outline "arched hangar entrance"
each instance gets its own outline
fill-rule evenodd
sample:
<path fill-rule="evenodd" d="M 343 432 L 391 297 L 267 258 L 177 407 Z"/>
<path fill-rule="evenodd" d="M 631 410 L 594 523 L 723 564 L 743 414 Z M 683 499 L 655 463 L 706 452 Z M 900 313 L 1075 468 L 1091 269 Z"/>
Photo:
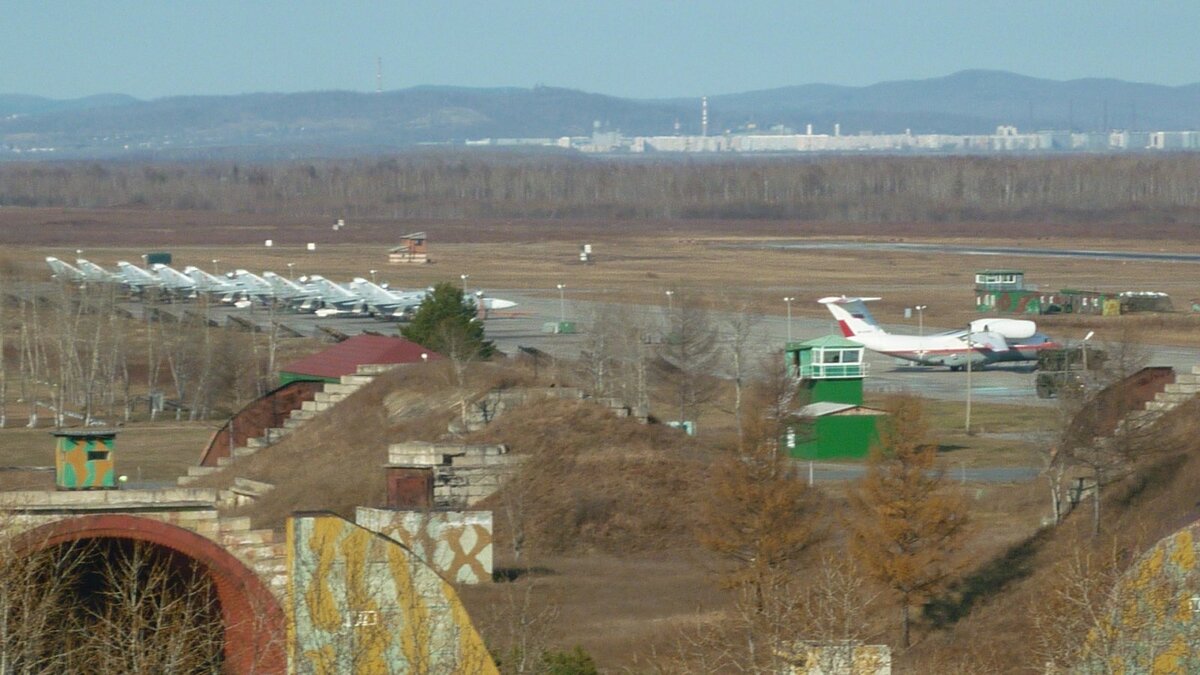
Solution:
<path fill-rule="evenodd" d="M 18 536 L 14 550 L 17 555 L 29 554 L 79 542 L 106 541 L 119 547 L 138 541 L 163 549 L 166 558 L 188 560 L 206 575 L 216 596 L 219 607 L 225 669 L 235 673 L 278 673 L 286 671 L 286 630 L 282 608 L 259 576 L 219 544 L 195 532 L 157 520 L 129 515 L 107 514 L 70 517 L 37 527 Z"/>

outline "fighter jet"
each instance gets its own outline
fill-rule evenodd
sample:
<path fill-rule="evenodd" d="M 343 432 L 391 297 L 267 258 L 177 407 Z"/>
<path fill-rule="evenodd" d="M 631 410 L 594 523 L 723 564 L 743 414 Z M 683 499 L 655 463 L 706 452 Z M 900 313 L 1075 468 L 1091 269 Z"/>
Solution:
<path fill-rule="evenodd" d="M 405 291 L 397 292 L 360 277 L 356 277 L 349 284 L 350 291 L 359 295 L 365 300 L 368 311 L 378 318 L 384 319 L 401 320 L 409 317 L 426 297 L 426 291 Z"/>
<path fill-rule="evenodd" d="M 305 279 L 304 287 L 317 294 L 323 307 L 315 313 L 323 316 L 335 314 L 367 315 L 367 301 L 358 293 L 348 289 L 319 275 L 311 275 Z"/>
<path fill-rule="evenodd" d="M 194 280 L 184 274 L 165 264 L 156 263 L 151 266 L 150 270 L 159 278 L 162 288 L 172 294 L 180 297 L 193 298 L 197 297 L 197 286 Z"/>
<path fill-rule="evenodd" d="M 83 276 L 84 283 L 123 283 L 120 275 L 110 272 L 95 264 L 87 260 L 81 258 L 76 260 L 76 263 Z"/>
<path fill-rule="evenodd" d="M 238 285 L 229 279 L 213 275 L 193 266 L 187 266 L 183 272 L 194 284 L 197 292 L 204 293 L 217 298 L 223 303 L 231 304 L 236 302 L 242 294 Z"/>
<path fill-rule="evenodd" d="M 52 277 L 64 282 L 81 284 L 85 282 L 86 278 L 84 272 L 77 268 L 54 257 L 48 257 L 45 259 L 52 272 Z"/>

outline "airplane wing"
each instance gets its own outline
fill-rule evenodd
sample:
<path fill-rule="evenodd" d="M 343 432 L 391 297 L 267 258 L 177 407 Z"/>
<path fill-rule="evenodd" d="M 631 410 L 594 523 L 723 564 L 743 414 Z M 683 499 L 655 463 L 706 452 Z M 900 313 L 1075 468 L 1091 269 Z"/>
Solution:
<path fill-rule="evenodd" d="M 1009 345 L 1004 336 L 995 332 L 986 331 L 980 332 L 964 333 L 964 341 L 969 340 L 970 347 L 981 347 L 994 352 L 1005 352 L 1010 349 Z"/>

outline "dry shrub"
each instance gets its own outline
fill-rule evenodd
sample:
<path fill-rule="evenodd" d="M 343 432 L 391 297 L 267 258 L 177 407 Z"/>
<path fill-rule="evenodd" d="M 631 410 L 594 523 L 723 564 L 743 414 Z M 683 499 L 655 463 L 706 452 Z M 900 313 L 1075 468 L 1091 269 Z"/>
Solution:
<path fill-rule="evenodd" d="M 690 544 L 697 488 L 704 476 L 704 465 L 694 447 L 694 441 L 672 428 L 642 425 L 630 418 L 619 418 L 604 407 L 588 403 L 546 400 L 511 411 L 471 438 L 471 442 L 506 443 L 525 460 L 501 491 L 483 504 L 497 510 L 497 544 L 511 550 L 515 531 L 523 531 L 526 546 L 542 552 L 567 552 L 593 549 L 619 553 Z M 500 514 L 515 510 L 516 526 Z"/>
<path fill-rule="evenodd" d="M 994 594 L 978 596 L 970 613 L 901 657 L 899 665 L 923 673 L 926 665 L 951 663 L 967 644 L 973 652 L 992 655 L 975 663 L 985 672 L 1039 672 L 1046 664 L 1046 654 L 1036 647 L 1047 642 L 1047 621 L 1066 624 L 1071 618 L 1052 610 L 1050 599 L 1062 594 L 1063 572 L 1084 555 L 1115 562 L 1115 567 L 1102 573 L 1109 585 L 1133 561 L 1156 542 L 1200 517 L 1194 486 L 1200 482 L 1200 458 L 1194 452 L 1200 428 L 1200 401 L 1193 400 L 1163 416 L 1155 427 L 1154 441 L 1133 459 L 1127 476 L 1104 491 L 1104 518 L 1099 536 L 1092 536 L 1091 509 L 1081 508 L 1068 515 L 1061 525 L 1032 535 L 1025 545 L 1029 550 L 1022 574 L 1008 579 Z M 997 561 L 986 561 L 968 577 L 994 567 Z M 1107 586 L 1089 590 L 1097 597 L 1106 597 Z M 1086 635 L 1076 635 L 1075 639 L 1082 642 Z M 1070 638 L 1058 634 L 1059 641 Z"/>

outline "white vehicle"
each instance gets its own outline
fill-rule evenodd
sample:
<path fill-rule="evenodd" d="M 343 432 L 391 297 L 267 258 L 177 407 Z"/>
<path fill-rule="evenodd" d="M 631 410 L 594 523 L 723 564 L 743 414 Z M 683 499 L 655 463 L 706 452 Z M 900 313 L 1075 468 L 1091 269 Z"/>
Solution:
<path fill-rule="evenodd" d="M 868 311 L 865 302 L 881 299 L 838 296 L 822 298 L 818 301 L 826 306 L 833 315 L 845 337 L 875 352 L 925 365 L 944 365 L 953 370 L 961 370 L 968 363 L 982 365 L 999 362 L 1036 361 L 1038 352 L 1043 349 L 1060 347 L 1047 336 L 1038 332 L 1033 321 L 1002 318 L 985 318 L 972 321 L 968 328 L 921 336 L 890 334 L 883 330 Z"/>

